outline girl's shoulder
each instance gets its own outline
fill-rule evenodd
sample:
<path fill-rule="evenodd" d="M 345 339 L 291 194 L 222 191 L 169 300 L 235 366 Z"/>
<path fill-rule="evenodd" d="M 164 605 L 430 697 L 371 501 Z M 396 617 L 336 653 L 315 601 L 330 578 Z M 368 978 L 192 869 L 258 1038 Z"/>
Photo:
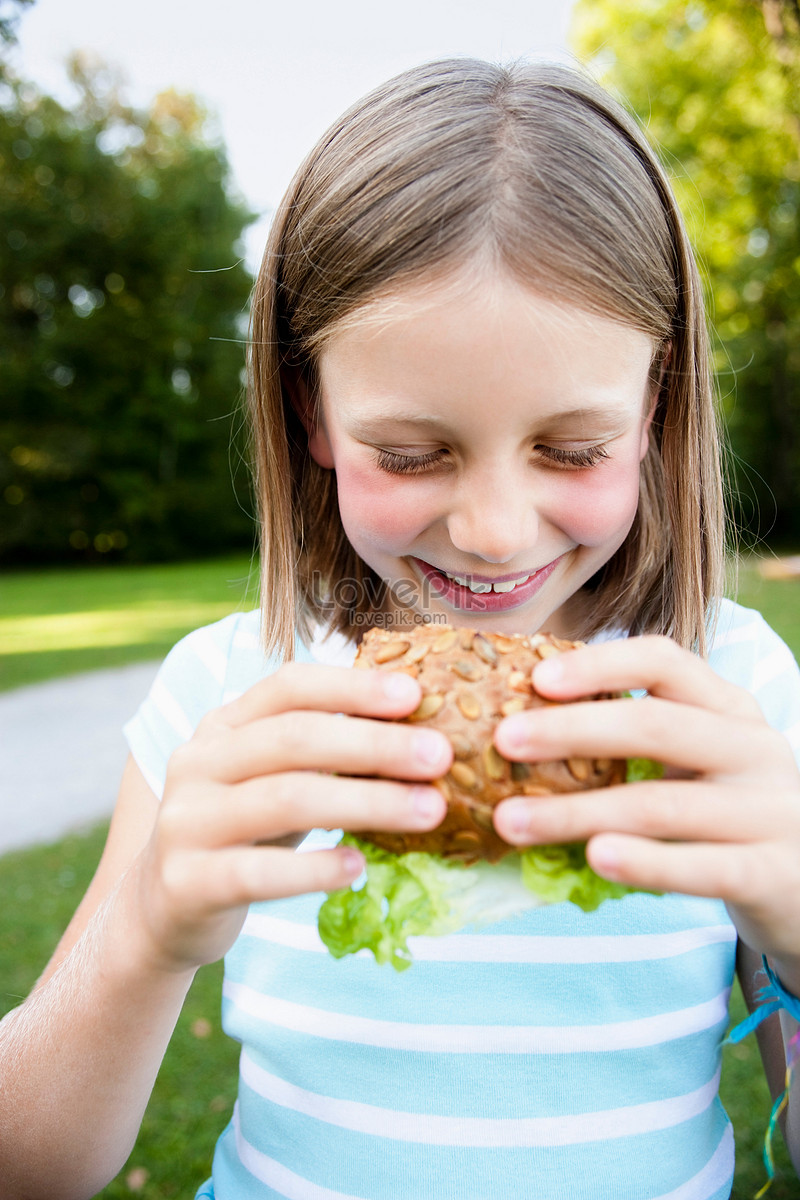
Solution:
<path fill-rule="evenodd" d="M 266 656 L 261 645 L 261 618 L 258 610 L 233 613 L 213 623 L 196 629 L 178 641 L 165 658 L 155 682 L 161 687 L 182 696 L 189 707 L 188 716 L 196 718 L 193 724 L 209 709 L 234 698 L 278 666 L 279 662 Z"/>
<path fill-rule="evenodd" d="M 188 740 L 206 713 L 234 699 L 281 666 L 280 655 L 266 655 L 262 644 L 260 611 L 254 610 L 231 614 L 211 624 L 198 628 L 181 639 L 166 656 L 147 696 L 124 730 L 131 751 L 156 794 L 160 795 L 168 758 L 178 745 Z M 295 658 L 300 661 L 314 661 L 313 644 L 307 647 L 298 636 L 295 645 Z"/>
<path fill-rule="evenodd" d="M 709 661 L 718 669 L 747 671 L 756 669 L 756 664 L 763 664 L 768 659 L 772 664 L 772 669 L 796 669 L 796 663 L 791 650 L 767 622 L 758 610 L 747 608 L 728 598 L 723 598 L 713 605 L 709 614 L 708 628 L 709 636 Z"/>
<path fill-rule="evenodd" d="M 757 700 L 768 723 L 786 734 L 796 753 L 800 755 L 800 671 L 792 651 L 757 610 L 746 608 L 729 599 L 721 599 L 711 611 L 709 625 L 710 641 L 709 665 L 721 676 L 751 692 Z"/>

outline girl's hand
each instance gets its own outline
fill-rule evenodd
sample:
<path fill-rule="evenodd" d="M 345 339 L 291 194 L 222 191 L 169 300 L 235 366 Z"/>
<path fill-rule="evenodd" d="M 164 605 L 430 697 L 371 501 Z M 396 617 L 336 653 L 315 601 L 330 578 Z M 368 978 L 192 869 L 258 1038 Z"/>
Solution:
<path fill-rule="evenodd" d="M 153 835 L 137 866 L 149 952 L 166 968 L 182 970 L 219 958 L 235 940 L 250 902 L 348 886 L 363 868 L 362 856 L 349 847 L 297 853 L 292 848 L 311 828 L 428 830 L 444 818 L 445 800 L 428 782 L 446 772 L 453 758 L 449 742 L 440 732 L 386 721 L 412 713 L 422 696 L 418 683 L 405 674 L 294 664 L 290 663 L 231 703 L 206 715 L 193 736 L 170 760 L 164 794 Z"/>
<path fill-rule="evenodd" d="M 718 677 L 705 662 L 665 638 L 643 637 L 592 646 L 546 659 L 533 670 L 535 689 L 552 700 L 571 700 L 608 690 L 646 689 L 647 698 L 550 706 L 514 715 L 500 723 L 494 741 L 502 754 L 512 760 L 537 761 L 577 756 L 654 758 L 667 766 L 665 778 L 565 796 L 510 799 L 496 808 L 495 825 L 502 837 L 515 844 L 586 841 L 588 862 L 601 876 L 637 887 L 723 898 L 743 940 L 758 952 L 800 963 L 800 774 L 787 740 L 767 725 L 753 696 Z"/>

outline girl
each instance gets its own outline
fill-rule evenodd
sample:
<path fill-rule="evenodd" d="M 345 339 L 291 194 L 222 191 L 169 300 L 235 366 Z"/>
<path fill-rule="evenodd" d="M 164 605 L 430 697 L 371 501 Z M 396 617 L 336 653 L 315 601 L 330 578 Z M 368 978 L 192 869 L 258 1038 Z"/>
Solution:
<path fill-rule="evenodd" d="M 541 1197 L 715 1200 L 730 1195 L 734 1144 L 716 1093 L 727 1000 L 736 966 L 751 1001 L 763 954 L 779 979 L 784 1010 L 759 1030 L 772 1091 L 780 1091 L 800 990 L 800 776 L 800 682 L 792 656 L 758 616 L 721 599 L 722 505 L 700 286 L 668 184 L 638 129 L 600 89 L 567 68 L 450 61 L 411 70 L 370 95 L 328 132 L 300 170 L 277 216 L 255 292 L 249 386 L 262 521 L 263 613 L 235 616 L 191 636 L 176 648 L 127 732 L 132 752 L 100 869 L 41 982 L 3 1027 L 3 1197 L 89 1198 L 119 1170 L 129 1152 L 180 1007 L 197 967 L 227 953 L 222 1019 L 243 1046 L 238 1101 L 199 1196 L 221 1200 Z M 633 894 L 589 914 L 562 903 L 477 932 L 420 942 L 414 968 L 401 978 L 361 957 L 336 962 L 322 950 L 314 927 L 322 892 L 348 885 L 362 870 L 361 857 L 322 829 L 432 829 L 444 815 L 433 780 L 447 771 L 452 753 L 441 734 L 384 720 L 413 711 L 420 689 L 407 675 L 348 671 L 362 627 L 441 619 L 501 632 L 553 631 L 591 644 L 536 667 L 536 689 L 555 700 L 626 687 L 649 693 L 636 704 L 555 705 L 505 719 L 495 735 L 500 752 L 522 762 L 579 755 L 657 757 L 669 766 L 666 779 L 570 797 L 511 799 L 496 810 L 496 830 L 513 845 L 582 840 L 599 874 L 667 895 Z M 800 1163 L 800 1105 L 788 1104 L 786 1138 Z"/>

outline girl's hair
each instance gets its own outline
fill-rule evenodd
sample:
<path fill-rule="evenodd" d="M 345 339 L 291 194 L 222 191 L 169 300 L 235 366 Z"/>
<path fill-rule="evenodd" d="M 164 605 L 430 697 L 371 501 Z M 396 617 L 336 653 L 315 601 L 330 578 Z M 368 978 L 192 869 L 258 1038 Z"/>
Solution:
<path fill-rule="evenodd" d="M 588 584 L 584 638 L 607 627 L 668 634 L 703 651 L 708 601 L 721 593 L 723 573 L 723 500 L 702 291 L 690 246 L 665 174 L 637 124 L 605 91 L 576 70 L 552 64 L 495 65 L 475 60 L 445 60 L 404 72 L 357 103 L 327 132 L 300 168 L 276 215 L 253 297 L 248 389 L 262 533 L 262 596 L 265 645 L 292 655 L 296 628 L 306 637 L 315 620 L 351 636 L 374 618 L 381 581 L 351 548 L 340 522 L 334 472 L 320 468 L 309 456 L 306 430 L 290 399 L 291 381 L 299 372 L 313 397 L 320 349 L 343 323 L 358 322 L 361 311 L 410 284 L 440 280 L 487 261 L 536 293 L 642 330 L 654 340 L 652 378 L 659 391 L 648 452 L 642 465 L 638 513 L 625 543 Z"/>

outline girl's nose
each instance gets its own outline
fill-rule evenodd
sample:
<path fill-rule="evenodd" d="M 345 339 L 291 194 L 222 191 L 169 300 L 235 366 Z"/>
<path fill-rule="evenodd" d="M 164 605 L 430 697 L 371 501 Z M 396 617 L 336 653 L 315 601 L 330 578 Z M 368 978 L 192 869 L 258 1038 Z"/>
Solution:
<path fill-rule="evenodd" d="M 516 477 L 509 477 L 504 480 L 496 478 L 467 483 L 463 486 L 448 518 L 448 532 L 452 544 L 464 553 L 492 563 L 510 562 L 532 548 L 537 541 L 539 520 L 534 498 L 528 488 L 521 486 Z"/>

